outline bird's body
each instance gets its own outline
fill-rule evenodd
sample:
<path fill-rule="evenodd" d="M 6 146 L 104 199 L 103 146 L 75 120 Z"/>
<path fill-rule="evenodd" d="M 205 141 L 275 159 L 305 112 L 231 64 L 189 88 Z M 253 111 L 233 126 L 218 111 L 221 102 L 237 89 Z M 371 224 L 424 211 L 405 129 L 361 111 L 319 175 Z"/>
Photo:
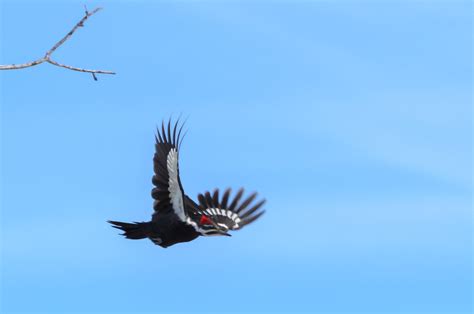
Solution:
<path fill-rule="evenodd" d="M 197 238 L 200 234 L 190 225 L 184 222 L 178 221 L 173 215 L 166 214 L 162 215 L 154 215 L 151 222 L 150 221 L 152 232 L 149 238 L 156 244 L 158 244 L 164 247 L 167 247 L 177 243 L 184 242 L 188 242 L 193 240 Z"/>
<path fill-rule="evenodd" d="M 153 183 L 152 196 L 155 200 L 153 205 L 154 211 L 150 222 L 128 223 L 113 221 L 109 221 L 114 227 L 124 231 L 123 235 L 130 239 L 141 239 L 148 238 L 154 243 L 163 247 L 168 247 L 177 243 L 191 241 L 200 236 L 223 235 L 229 236 L 228 230 L 237 230 L 259 218 L 265 212 L 257 210 L 263 205 L 264 200 L 250 206 L 256 196 L 255 192 L 240 203 L 243 193 L 243 189 L 239 190 L 232 200 L 230 200 L 230 189 L 226 190 L 221 198 L 219 198 L 219 190 L 215 190 L 213 194 L 207 192 L 198 195 L 199 204 L 196 203 L 184 193 L 179 174 L 178 155 L 182 139 L 181 136 L 182 126 L 178 129 L 178 121 L 172 129 L 170 121 L 165 129 L 164 122 L 161 129 L 157 133 L 155 146 Z"/>

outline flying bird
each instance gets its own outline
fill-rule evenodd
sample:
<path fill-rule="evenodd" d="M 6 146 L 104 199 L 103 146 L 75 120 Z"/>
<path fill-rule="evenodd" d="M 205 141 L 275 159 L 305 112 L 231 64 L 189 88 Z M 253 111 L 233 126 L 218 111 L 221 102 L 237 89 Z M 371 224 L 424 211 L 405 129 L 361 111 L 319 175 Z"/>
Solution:
<path fill-rule="evenodd" d="M 161 131 L 158 127 L 155 137 L 155 152 L 153 160 L 154 174 L 152 181 L 154 187 L 150 193 L 154 200 L 153 207 L 154 211 L 150 222 L 136 222 L 130 223 L 115 221 L 108 221 L 113 227 L 123 231 L 122 235 L 129 239 L 149 239 L 155 244 L 165 248 L 181 242 L 191 241 L 200 236 L 230 236 L 229 231 L 238 230 L 258 219 L 265 211 L 260 209 L 266 200 L 255 201 L 257 193 L 252 194 L 243 199 L 244 189 L 239 189 L 235 195 L 231 197 L 231 190 L 226 188 L 221 197 L 218 189 L 198 195 L 198 204 L 184 193 L 180 177 L 178 160 L 181 144 L 185 135 L 181 136 L 184 123 L 179 127 L 179 119 L 172 127 L 171 118 L 166 125 L 162 122 Z"/>

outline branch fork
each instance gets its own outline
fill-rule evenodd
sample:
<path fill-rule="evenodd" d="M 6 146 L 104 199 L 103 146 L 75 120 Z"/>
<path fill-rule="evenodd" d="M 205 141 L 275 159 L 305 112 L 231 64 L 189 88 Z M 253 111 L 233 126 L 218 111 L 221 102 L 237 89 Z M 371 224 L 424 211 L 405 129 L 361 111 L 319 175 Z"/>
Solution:
<path fill-rule="evenodd" d="M 89 12 L 85 6 L 85 14 L 83 18 L 60 40 L 50 49 L 45 53 L 44 57 L 33 61 L 21 64 L 0 65 L 0 70 L 13 70 L 26 68 L 38 65 L 46 62 L 53 65 L 71 70 L 80 72 L 91 73 L 93 77 L 93 79 L 97 81 L 97 77 L 96 74 L 108 74 L 112 75 L 116 74 L 115 72 L 106 70 L 85 69 L 59 63 L 51 58 L 52 54 L 72 36 L 79 27 L 83 27 L 86 20 L 93 15 L 102 9 L 99 7 Z"/>

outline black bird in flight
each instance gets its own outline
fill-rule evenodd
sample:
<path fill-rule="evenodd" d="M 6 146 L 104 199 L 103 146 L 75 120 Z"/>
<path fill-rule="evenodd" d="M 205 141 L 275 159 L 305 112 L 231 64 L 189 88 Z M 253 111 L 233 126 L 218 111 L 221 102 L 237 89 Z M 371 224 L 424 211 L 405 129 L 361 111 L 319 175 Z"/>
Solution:
<path fill-rule="evenodd" d="M 154 210 L 151 221 L 128 223 L 116 221 L 107 221 L 116 228 L 124 231 L 123 235 L 129 239 L 141 239 L 148 238 L 155 244 L 165 248 L 180 242 L 187 242 L 195 239 L 199 236 L 211 236 L 215 235 L 230 236 L 228 231 L 240 229 L 259 218 L 264 212 L 261 208 L 265 200 L 254 203 L 257 193 L 252 194 L 241 201 L 244 192 L 242 188 L 231 198 L 231 189 L 225 190 L 221 198 L 217 188 L 213 193 L 207 192 L 198 195 L 199 205 L 185 194 L 180 179 L 178 158 L 182 140 L 181 135 L 184 123 L 178 130 L 179 118 L 172 128 L 170 119 L 166 127 L 162 122 L 161 133 L 159 128 L 155 137 L 154 174 L 152 181 L 154 187 L 151 194 L 154 200 L 153 206 Z"/>

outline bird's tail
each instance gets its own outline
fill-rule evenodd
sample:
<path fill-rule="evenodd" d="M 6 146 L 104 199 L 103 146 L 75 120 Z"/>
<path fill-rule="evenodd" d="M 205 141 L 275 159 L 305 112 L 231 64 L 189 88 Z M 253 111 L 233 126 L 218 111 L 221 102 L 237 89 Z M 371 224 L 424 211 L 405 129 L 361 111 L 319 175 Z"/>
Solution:
<path fill-rule="evenodd" d="M 146 238 L 150 236 L 152 231 L 151 224 L 150 222 L 142 222 L 138 223 L 136 222 L 132 223 L 128 223 L 115 221 L 107 221 L 114 227 L 125 232 L 122 235 L 129 239 L 141 239 Z"/>

